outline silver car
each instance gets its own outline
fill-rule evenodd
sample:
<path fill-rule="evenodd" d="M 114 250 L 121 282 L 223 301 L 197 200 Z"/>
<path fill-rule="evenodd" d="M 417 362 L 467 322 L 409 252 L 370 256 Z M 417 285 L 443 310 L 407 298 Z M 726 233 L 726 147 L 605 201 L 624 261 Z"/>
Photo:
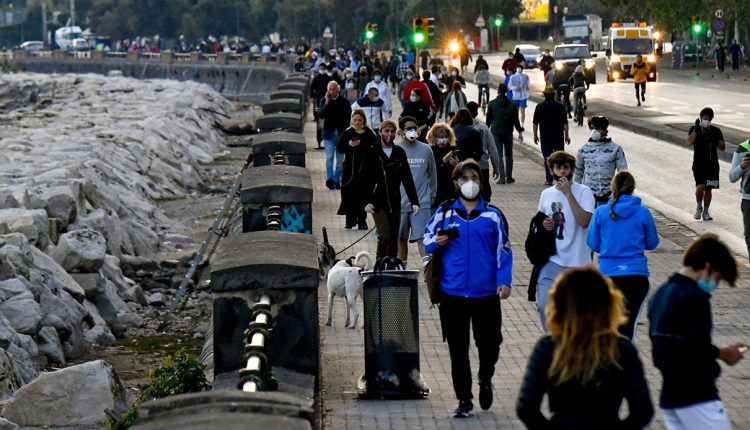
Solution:
<path fill-rule="evenodd" d="M 525 57 L 525 67 L 528 69 L 537 67 L 537 58 L 542 54 L 540 47 L 535 45 L 527 44 L 520 44 L 515 46 L 513 53 L 517 49 L 519 49 L 521 54 Z"/>

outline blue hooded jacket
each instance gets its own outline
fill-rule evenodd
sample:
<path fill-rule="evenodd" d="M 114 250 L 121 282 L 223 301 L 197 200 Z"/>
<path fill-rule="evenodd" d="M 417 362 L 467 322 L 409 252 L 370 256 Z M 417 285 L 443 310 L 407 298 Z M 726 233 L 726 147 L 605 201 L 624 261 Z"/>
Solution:
<path fill-rule="evenodd" d="M 599 254 L 598 264 L 601 272 L 608 276 L 641 275 L 648 276 L 649 274 L 645 250 L 653 250 L 659 245 L 659 239 L 654 220 L 649 210 L 641 204 L 641 198 L 630 195 L 622 194 L 613 208 L 618 220 L 613 220 L 610 215 L 613 199 L 595 210 L 587 235 L 587 243 L 591 249 Z"/>
<path fill-rule="evenodd" d="M 472 298 L 481 298 L 497 294 L 497 287 L 503 285 L 511 286 L 512 276 L 512 255 L 509 238 L 506 233 L 501 212 L 496 207 L 486 204 L 482 198 L 475 209 L 468 214 L 460 199 L 455 199 L 444 213 L 442 204 L 432 217 L 427 226 L 424 238 L 424 246 L 427 253 L 441 252 L 441 289 L 448 295 Z M 441 247 L 435 241 L 438 230 L 442 229 L 445 215 L 444 229 L 456 227 L 459 231 L 459 236 L 450 240 Z"/>

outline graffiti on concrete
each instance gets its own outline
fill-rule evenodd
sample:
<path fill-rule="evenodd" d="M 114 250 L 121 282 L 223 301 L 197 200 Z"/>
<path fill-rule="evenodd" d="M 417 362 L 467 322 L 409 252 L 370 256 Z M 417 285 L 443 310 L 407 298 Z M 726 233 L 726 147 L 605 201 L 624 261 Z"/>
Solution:
<path fill-rule="evenodd" d="M 282 217 L 281 230 L 291 232 L 311 234 L 311 231 L 305 227 L 305 215 L 299 211 L 295 204 L 289 204 L 283 208 L 283 213 Z"/>

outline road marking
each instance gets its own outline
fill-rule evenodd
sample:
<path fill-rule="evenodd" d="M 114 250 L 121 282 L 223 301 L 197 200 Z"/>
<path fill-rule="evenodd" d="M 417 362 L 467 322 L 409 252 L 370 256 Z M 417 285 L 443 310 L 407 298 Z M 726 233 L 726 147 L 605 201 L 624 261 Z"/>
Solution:
<path fill-rule="evenodd" d="M 690 104 L 685 102 L 664 97 L 657 97 L 657 99 L 667 102 L 675 104 L 677 104 L 685 106 L 690 106 Z"/>

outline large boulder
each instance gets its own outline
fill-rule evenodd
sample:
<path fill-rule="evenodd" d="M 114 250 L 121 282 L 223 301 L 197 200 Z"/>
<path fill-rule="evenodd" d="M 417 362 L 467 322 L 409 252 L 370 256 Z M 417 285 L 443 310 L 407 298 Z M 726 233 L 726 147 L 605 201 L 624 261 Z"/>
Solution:
<path fill-rule="evenodd" d="M 9 208 L 5 209 L 0 209 L 0 234 L 5 234 L 13 232 L 23 233 L 30 242 L 41 249 L 46 249 L 50 242 L 49 237 L 49 223 L 46 211 L 41 209 L 31 210 L 16 208 Z"/>
<path fill-rule="evenodd" d="M 95 230 L 84 229 L 82 230 L 76 230 L 66 233 L 61 236 L 57 245 L 52 252 L 52 256 L 57 263 L 69 272 L 77 271 L 87 273 L 97 272 L 102 267 L 106 253 L 106 241 L 103 235 Z"/>
<path fill-rule="evenodd" d="M 53 327 L 45 326 L 37 333 L 36 342 L 39 353 L 45 356 L 50 364 L 65 365 L 65 358 L 57 331 Z"/>
<path fill-rule="evenodd" d="M 49 286 L 50 289 L 61 289 L 65 291 L 81 303 L 85 297 L 85 292 L 77 282 L 73 279 L 71 275 L 52 258 L 35 247 L 31 247 L 31 257 L 32 255 L 31 272 L 35 269 L 48 274 L 54 286 Z"/>
<path fill-rule="evenodd" d="M 23 385 L 23 380 L 17 369 L 13 360 L 8 354 L 5 349 L 0 349 L 0 401 L 3 401 L 11 397 L 14 392 Z M 5 427 L 0 426 L 0 430 L 1 430 Z"/>
<path fill-rule="evenodd" d="M 98 346 L 103 347 L 113 346 L 116 340 L 115 337 L 110 330 L 106 325 L 97 325 L 85 332 L 84 337 L 89 344 Z"/>
<path fill-rule="evenodd" d="M 78 216 L 73 224 L 68 226 L 68 231 L 84 229 L 91 229 L 100 232 L 105 238 L 107 242 L 107 252 L 118 257 L 124 252 L 129 253 L 133 253 L 133 246 L 128 235 L 124 231 L 119 216 L 113 212 L 109 213 L 101 207 L 89 213 Z"/>
<path fill-rule="evenodd" d="M 43 318 L 41 309 L 39 305 L 34 299 L 33 295 L 29 292 L 25 292 L 0 303 L 0 311 L 8 320 L 13 328 L 16 332 L 35 336 L 41 327 Z"/>
<path fill-rule="evenodd" d="M 128 409 L 129 394 L 110 365 L 103 361 L 97 360 L 56 371 L 42 374 L 34 381 L 20 388 L 8 402 L 4 412 L 4 417 L 22 427 L 43 426 L 101 426 L 107 415 L 106 410 L 118 416 Z"/>
<path fill-rule="evenodd" d="M 56 218 L 61 220 L 61 227 L 64 228 L 70 223 L 74 221 L 79 213 L 85 205 L 81 182 L 74 182 L 67 185 L 48 186 L 50 185 L 40 186 L 29 190 L 30 206 L 35 209 L 44 209 L 49 218 Z"/>

